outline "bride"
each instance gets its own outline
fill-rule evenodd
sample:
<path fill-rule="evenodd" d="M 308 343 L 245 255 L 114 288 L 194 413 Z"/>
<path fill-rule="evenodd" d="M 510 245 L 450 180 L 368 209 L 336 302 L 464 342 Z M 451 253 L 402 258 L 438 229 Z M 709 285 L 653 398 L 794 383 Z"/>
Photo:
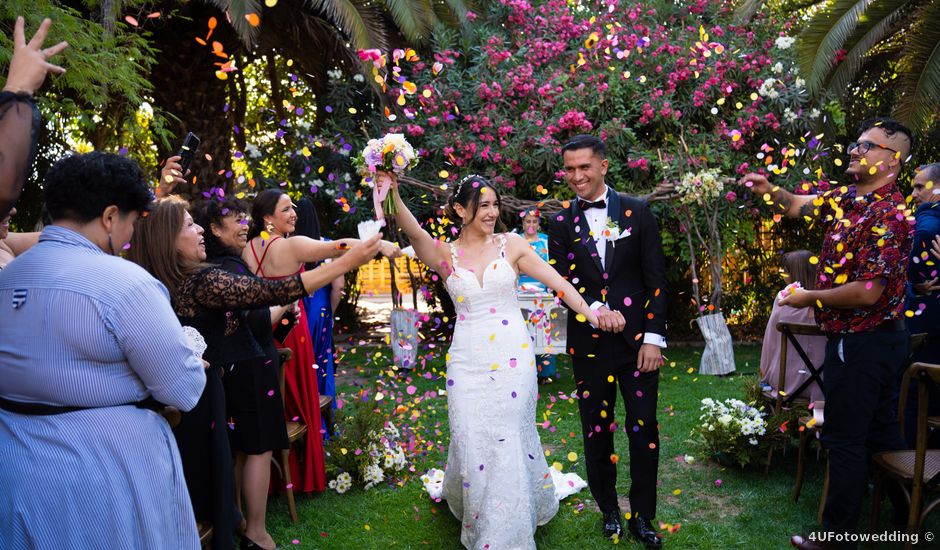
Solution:
<path fill-rule="evenodd" d="M 454 188 L 445 211 L 448 218 L 460 224 L 459 237 L 450 244 L 435 239 L 423 230 L 400 196 L 395 174 L 378 174 L 391 179 L 391 189 L 397 208 L 396 221 L 409 239 L 419 259 L 442 276 L 456 309 L 457 321 L 447 360 L 446 386 L 449 412 L 450 443 L 442 493 L 454 515 L 462 522 L 461 541 L 468 549 L 535 549 L 535 528 L 548 522 L 559 509 L 553 481 L 536 429 L 537 382 L 534 349 L 516 298 L 516 279 L 521 271 L 555 291 L 583 321 L 597 325 L 596 316 L 576 289 L 535 253 L 520 235 L 495 232 L 500 212 L 500 197 L 495 188 L 483 177 L 474 175 L 464 178 Z"/>

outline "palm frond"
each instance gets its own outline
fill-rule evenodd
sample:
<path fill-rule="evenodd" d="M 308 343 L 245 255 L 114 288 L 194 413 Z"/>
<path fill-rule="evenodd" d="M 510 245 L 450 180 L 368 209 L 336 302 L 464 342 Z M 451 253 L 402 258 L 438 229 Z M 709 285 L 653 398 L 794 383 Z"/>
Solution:
<path fill-rule="evenodd" d="M 311 9 L 321 14 L 341 31 L 349 40 L 354 50 L 376 48 L 384 50 L 388 47 L 385 29 L 382 20 L 381 12 L 376 5 L 368 0 L 306 0 L 305 4 Z"/>
<path fill-rule="evenodd" d="M 800 36 L 797 53 L 797 59 L 803 73 L 807 75 L 808 90 L 813 93 L 818 92 L 830 71 L 836 51 L 842 48 L 846 41 L 856 30 L 860 21 L 875 0 L 835 0 L 811 19 Z M 904 0 L 884 0 L 888 3 L 897 2 L 903 4 Z"/>
<path fill-rule="evenodd" d="M 408 41 L 423 42 L 428 39 L 435 18 L 432 0 L 384 0 L 384 4 L 396 25 Z"/>
<path fill-rule="evenodd" d="M 873 48 L 896 30 L 909 12 L 908 3 L 877 2 L 867 12 L 854 33 L 845 40 L 843 47 L 848 50 L 845 59 L 837 66 L 828 72 L 824 86 L 836 96 L 840 96 L 849 84 L 853 81 L 871 53 Z"/>
<path fill-rule="evenodd" d="M 909 32 L 907 51 L 900 61 L 900 77 L 901 93 L 894 113 L 902 120 L 917 128 L 925 128 L 940 112 L 940 27 L 936 23 L 940 18 L 940 0 L 934 0 L 927 3 L 916 13 L 915 24 Z"/>
<path fill-rule="evenodd" d="M 457 22 L 459 22 L 459 26 L 463 26 L 468 25 L 467 12 L 473 10 L 475 6 L 470 3 L 463 0 L 445 0 L 445 3 L 452 15 L 451 19 L 456 18 Z M 455 22 L 447 21 L 442 18 L 446 23 L 452 26 L 458 26 Z"/>
<path fill-rule="evenodd" d="M 263 16 L 260 0 L 209 0 L 208 3 L 215 6 L 224 13 L 228 14 L 231 20 L 231 24 L 240 40 L 249 48 L 253 46 L 257 39 L 258 33 L 258 28 L 251 25 L 244 17 L 248 14 L 255 14 L 259 17 Z"/>

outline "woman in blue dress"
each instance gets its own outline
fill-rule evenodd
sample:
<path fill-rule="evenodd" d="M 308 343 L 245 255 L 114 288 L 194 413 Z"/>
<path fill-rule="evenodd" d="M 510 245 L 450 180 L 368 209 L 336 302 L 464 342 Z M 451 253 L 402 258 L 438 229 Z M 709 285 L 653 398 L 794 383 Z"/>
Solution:
<path fill-rule="evenodd" d="M 344 277 L 340 276 L 329 284 L 320 288 L 312 295 L 304 298 L 304 306 L 307 313 L 307 321 L 313 347 L 318 376 L 319 395 L 332 397 L 332 408 L 337 408 L 336 396 L 333 335 L 333 313 L 342 295 Z M 296 234 L 319 240 L 322 236 L 318 218 L 312 201 L 305 196 L 297 204 Z M 308 270 L 316 268 L 318 263 L 307 263 L 304 268 Z"/>

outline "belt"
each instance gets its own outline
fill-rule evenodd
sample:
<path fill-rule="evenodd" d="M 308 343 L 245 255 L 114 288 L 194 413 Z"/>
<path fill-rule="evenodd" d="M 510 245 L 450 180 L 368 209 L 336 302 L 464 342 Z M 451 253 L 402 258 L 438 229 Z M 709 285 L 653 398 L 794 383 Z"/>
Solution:
<path fill-rule="evenodd" d="M 872 331 L 877 332 L 896 332 L 906 330 L 906 322 L 902 319 L 893 319 L 884 322 L 870 330 Z"/>
<path fill-rule="evenodd" d="M 165 406 L 151 397 L 141 401 L 115 405 L 93 406 L 62 406 L 34 403 L 28 403 L 13 401 L 0 397 L 0 409 L 18 414 L 29 415 L 43 415 L 41 416 L 61 414 L 83 410 L 108 407 L 133 405 L 139 408 L 160 411 Z"/>

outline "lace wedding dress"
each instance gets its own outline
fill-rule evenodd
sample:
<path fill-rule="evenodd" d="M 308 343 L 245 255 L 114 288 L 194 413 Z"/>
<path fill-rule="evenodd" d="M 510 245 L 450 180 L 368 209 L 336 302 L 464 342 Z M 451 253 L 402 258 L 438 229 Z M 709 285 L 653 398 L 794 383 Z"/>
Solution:
<path fill-rule="evenodd" d="M 571 487 L 584 480 L 563 480 L 550 473 L 536 429 L 536 365 L 530 337 L 516 299 L 516 273 L 505 257 L 505 235 L 496 235 L 500 254 L 480 275 L 459 266 L 456 247 L 452 247 L 453 274 L 444 283 L 456 307 L 457 321 L 448 360 L 446 385 L 449 413 L 450 440 L 447 464 L 443 477 L 441 496 L 462 524 L 461 541 L 466 548 L 513 549 L 535 549 L 534 534 L 537 526 L 547 523 L 557 512 L 559 505 L 555 490 L 556 481 Z"/>

